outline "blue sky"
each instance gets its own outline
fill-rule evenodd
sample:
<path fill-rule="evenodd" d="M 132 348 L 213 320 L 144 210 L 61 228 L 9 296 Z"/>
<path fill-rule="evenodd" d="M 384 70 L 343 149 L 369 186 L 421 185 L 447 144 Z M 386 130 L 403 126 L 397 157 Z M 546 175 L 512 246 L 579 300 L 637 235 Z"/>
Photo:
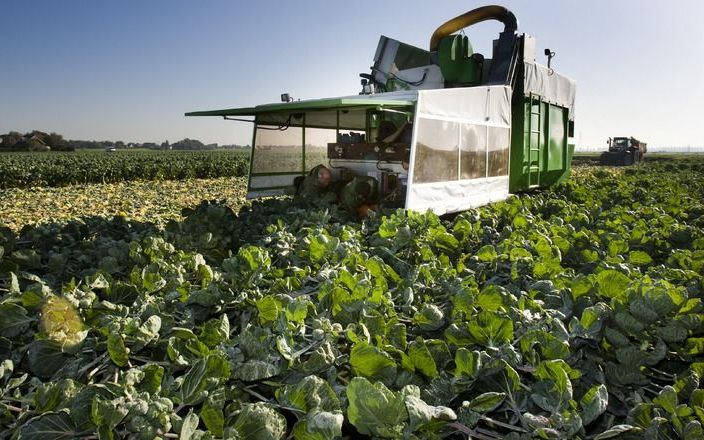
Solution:
<path fill-rule="evenodd" d="M 359 72 L 368 72 L 380 34 L 425 48 L 434 29 L 446 20 L 485 3 L 451 0 L 433 2 L 416 0 L 368 2 L 316 1 L 172 1 L 2 0 L 0 8 L 0 133 L 35 129 L 58 132 L 75 139 L 171 142 L 187 137 L 209 142 L 249 144 L 251 125 L 210 118 L 184 118 L 185 111 L 245 106 L 277 101 L 283 91 L 301 99 L 352 94 L 359 92 Z M 577 144 L 601 146 L 609 136 L 632 135 L 659 146 L 704 145 L 700 128 L 704 115 L 704 33 L 701 29 L 704 6 L 702 1 L 609 0 L 575 1 L 561 0 L 503 1 L 519 18 L 519 30 L 537 37 L 539 50 L 548 47 L 556 51 L 555 69 L 577 80 Z M 486 54 L 502 25 L 488 21 L 466 31 L 478 51 Z"/>

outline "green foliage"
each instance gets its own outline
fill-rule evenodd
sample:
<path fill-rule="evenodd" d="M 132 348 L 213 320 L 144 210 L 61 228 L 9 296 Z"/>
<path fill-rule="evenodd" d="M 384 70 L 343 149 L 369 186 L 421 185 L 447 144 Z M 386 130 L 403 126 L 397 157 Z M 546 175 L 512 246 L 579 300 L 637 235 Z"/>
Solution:
<path fill-rule="evenodd" d="M 40 155 L 31 153 L 0 153 L 0 188 L 23 188 L 41 186 L 63 186 L 90 183 L 109 183 L 136 180 L 162 180 L 245 176 L 248 170 L 248 157 L 244 152 L 234 151 L 120 151 L 112 153 L 106 153 L 102 151 L 80 151 L 82 152 L 44 154 Z"/>
<path fill-rule="evenodd" d="M 477 438 L 702 438 L 704 392 L 700 387 L 704 371 L 704 204 L 704 168 L 700 162 L 682 162 L 672 169 L 656 164 L 625 170 L 577 168 L 573 179 L 549 191 L 518 196 L 447 219 L 414 212 L 385 212 L 360 224 L 350 223 L 333 212 L 300 209 L 286 200 L 258 201 L 236 213 L 221 203 L 203 203 L 164 229 L 123 220 L 80 220 L 61 226 L 28 227 L 18 233 L 0 227 L 0 422 L 10 438 L 72 438 L 245 438 L 314 440 L 348 437 L 435 439 L 461 434 Z"/>

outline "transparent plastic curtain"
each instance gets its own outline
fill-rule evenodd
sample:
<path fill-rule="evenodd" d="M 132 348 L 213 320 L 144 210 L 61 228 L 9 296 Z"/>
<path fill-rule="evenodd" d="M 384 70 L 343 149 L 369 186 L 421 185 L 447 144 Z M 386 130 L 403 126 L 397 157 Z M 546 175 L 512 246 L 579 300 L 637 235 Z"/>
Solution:
<path fill-rule="evenodd" d="M 412 159 L 411 184 L 408 191 L 407 208 L 421 210 L 430 209 L 439 213 L 454 212 L 508 197 L 508 177 L 511 113 L 510 109 L 511 89 L 505 86 L 483 87 L 419 91 Z"/>

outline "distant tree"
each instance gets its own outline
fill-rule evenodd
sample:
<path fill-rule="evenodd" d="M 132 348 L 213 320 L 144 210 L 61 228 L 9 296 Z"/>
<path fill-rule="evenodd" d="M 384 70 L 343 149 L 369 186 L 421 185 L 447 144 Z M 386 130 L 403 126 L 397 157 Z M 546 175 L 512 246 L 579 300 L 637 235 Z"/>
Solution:
<path fill-rule="evenodd" d="M 18 148 L 18 144 L 22 141 L 23 137 L 22 134 L 16 131 L 11 131 L 8 133 L 0 136 L 1 140 L 0 147 L 4 150 L 13 150 Z"/>
<path fill-rule="evenodd" d="M 177 150 L 200 150 L 205 148 L 204 144 L 198 140 L 194 140 L 186 138 L 173 144 L 172 145 L 172 149 Z"/>
<path fill-rule="evenodd" d="M 68 141 L 65 140 L 62 135 L 53 132 L 45 137 L 44 141 L 47 145 L 51 147 L 52 150 L 59 151 L 72 151 L 75 149 L 69 145 Z"/>

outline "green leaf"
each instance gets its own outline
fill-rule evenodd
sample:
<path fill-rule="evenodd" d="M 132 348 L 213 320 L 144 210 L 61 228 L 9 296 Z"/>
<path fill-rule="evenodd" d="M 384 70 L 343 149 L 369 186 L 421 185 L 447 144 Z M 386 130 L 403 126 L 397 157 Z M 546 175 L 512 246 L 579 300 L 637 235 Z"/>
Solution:
<path fill-rule="evenodd" d="M 581 275 L 574 278 L 571 282 L 570 288 L 572 293 L 572 298 L 576 299 L 582 296 L 589 294 L 594 287 L 594 283 L 591 277 L 586 277 Z"/>
<path fill-rule="evenodd" d="M 94 424 L 100 428 L 109 431 L 113 431 L 118 424 L 120 424 L 129 412 L 129 410 L 123 399 L 109 400 L 96 396 L 92 402 L 91 413 L 91 419 Z"/>
<path fill-rule="evenodd" d="M 286 420 L 283 415 L 264 403 L 256 403 L 254 404 L 243 404 L 242 410 L 239 414 L 235 422 L 234 427 L 239 435 L 244 439 L 263 440 L 280 440 L 285 437 L 287 428 Z"/>
<path fill-rule="evenodd" d="M 232 373 L 234 378 L 247 382 L 252 382 L 270 378 L 280 373 L 281 369 L 276 364 L 269 362 L 258 360 L 250 360 L 239 365 Z"/>
<path fill-rule="evenodd" d="M 181 385 L 181 401 L 186 404 L 193 405 L 200 403 L 204 397 L 203 391 L 216 388 L 218 384 L 227 380 L 230 376 L 230 369 L 229 364 L 222 354 L 215 353 L 197 361 L 184 376 L 184 379 Z"/>
<path fill-rule="evenodd" d="M 198 415 L 194 414 L 192 408 L 183 420 L 179 436 L 179 440 L 191 440 L 193 437 L 197 429 L 199 423 L 199 419 Z"/>
<path fill-rule="evenodd" d="M 65 403 L 69 402 L 80 390 L 80 384 L 70 379 L 62 379 L 56 382 L 43 383 L 36 388 L 34 394 L 34 410 L 40 413 L 46 412 L 65 407 Z"/>
<path fill-rule="evenodd" d="M 595 436 L 593 440 L 604 440 L 617 437 L 625 433 L 632 432 L 640 432 L 642 429 L 629 425 L 623 424 L 614 426 L 607 430 Z"/>
<path fill-rule="evenodd" d="M 503 298 L 500 291 L 492 286 L 489 286 L 481 291 L 477 297 L 475 301 L 475 306 L 485 311 L 490 312 L 494 312 L 504 307 L 504 303 Z"/>
<path fill-rule="evenodd" d="M 651 265 L 653 262 L 652 258 L 646 252 L 640 251 L 632 251 L 629 255 L 629 263 L 639 266 L 644 266 Z"/>
<path fill-rule="evenodd" d="M 395 362 L 388 354 L 377 348 L 365 342 L 359 342 L 352 348 L 350 356 L 350 364 L 357 375 L 363 376 L 371 379 L 391 381 L 395 378 L 397 367 Z"/>
<path fill-rule="evenodd" d="M 276 320 L 280 311 L 282 311 L 282 304 L 280 300 L 271 295 L 267 295 L 261 299 L 256 302 L 256 306 L 259 313 L 260 322 L 264 323 L 274 321 Z"/>
<path fill-rule="evenodd" d="M 500 392 L 486 392 L 474 398 L 470 401 L 468 407 L 477 412 L 484 413 L 491 412 L 502 404 L 506 397 L 506 393 Z"/>
<path fill-rule="evenodd" d="M 310 301 L 301 298 L 297 298 L 296 300 L 291 301 L 287 304 L 285 309 L 286 317 L 289 321 L 299 323 L 303 323 L 307 317 L 309 305 L 314 307 Z"/>
<path fill-rule="evenodd" d="M 223 436 L 225 419 L 222 408 L 212 404 L 208 399 L 202 406 L 199 415 L 208 430 L 212 432 L 216 436 L 221 437 Z"/>
<path fill-rule="evenodd" d="M 346 388 L 346 392 L 349 404 L 347 411 L 348 420 L 356 427 L 360 434 L 390 438 L 397 438 L 402 436 L 404 424 L 408 417 L 403 396 L 395 393 L 379 382 L 373 384 L 364 378 L 355 376 Z"/>
<path fill-rule="evenodd" d="M 541 362 L 534 374 L 538 378 L 542 381 L 537 383 L 533 388 L 532 398 L 542 409 L 555 411 L 561 409 L 572 399 L 573 391 L 570 377 L 577 378 L 580 374 L 574 370 L 563 360 L 550 360 Z"/>
<path fill-rule="evenodd" d="M 29 345 L 28 356 L 30 370 L 37 376 L 47 378 L 53 376 L 57 371 L 61 369 L 70 357 L 66 355 L 60 346 L 54 341 L 41 339 L 34 341 Z"/>
<path fill-rule="evenodd" d="M 432 406 L 423 401 L 420 397 L 421 391 L 417 386 L 412 385 L 408 385 L 401 390 L 409 417 L 408 431 L 414 432 L 434 421 L 452 421 L 458 418 L 452 409 L 442 406 Z"/>
<path fill-rule="evenodd" d="M 687 329 L 675 321 L 669 321 L 666 325 L 662 327 L 658 327 L 656 330 L 657 335 L 661 338 L 666 342 L 671 344 L 676 343 L 682 342 L 686 340 L 689 333 Z"/>
<path fill-rule="evenodd" d="M 596 277 L 596 281 L 599 287 L 599 294 L 605 297 L 617 299 L 624 298 L 626 294 L 625 291 L 631 281 L 627 276 L 620 272 L 615 270 L 605 270 L 598 273 Z"/>
<path fill-rule="evenodd" d="M 426 303 L 413 317 L 414 324 L 418 325 L 423 331 L 435 331 L 443 327 L 445 324 L 444 314 L 438 306 Z"/>
<path fill-rule="evenodd" d="M 640 370 L 640 365 L 624 364 L 619 364 L 608 362 L 604 368 L 609 383 L 620 386 L 634 384 L 645 385 L 648 381 Z"/>
<path fill-rule="evenodd" d="M 592 387 L 585 393 L 580 401 L 580 405 L 582 409 L 582 415 L 583 425 L 587 426 L 599 417 L 606 409 L 608 405 L 608 391 L 605 385 L 601 384 Z"/>
<path fill-rule="evenodd" d="M 152 315 L 138 328 L 133 337 L 134 341 L 133 346 L 133 350 L 137 351 L 143 348 L 153 341 L 159 339 L 159 331 L 160 331 L 162 322 L 160 317 L 156 315 Z"/>
<path fill-rule="evenodd" d="M 608 342 L 617 347 L 629 347 L 631 343 L 627 336 L 617 330 L 613 328 L 608 327 L 604 329 L 604 335 L 608 341 Z"/>
<path fill-rule="evenodd" d="M 129 352 L 121 335 L 115 331 L 111 331 L 108 333 L 107 344 L 108 352 L 111 360 L 118 366 L 123 367 L 127 366 L 129 361 Z"/>
<path fill-rule="evenodd" d="M 53 439 L 51 440 L 72 439 L 78 437 L 79 433 L 67 411 L 64 410 L 59 412 L 49 412 L 30 419 L 21 425 L 18 436 L 18 440 L 44 440 Z"/>
<path fill-rule="evenodd" d="M 470 334 L 476 343 L 488 346 L 496 346 L 501 344 L 510 342 L 513 338 L 513 323 L 511 319 L 501 317 L 493 313 L 487 312 L 480 312 L 473 320 L 469 322 L 467 328 Z"/>
<path fill-rule="evenodd" d="M 306 413 L 315 410 L 321 410 L 331 412 L 336 411 L 341 409 L 340 401 L 328 382 L 314 375 L 309 375 L 294 385 L 285 385 L 277 391 L 277 399 L 282 405 L 298 409 Z"/>
<path fill-rule="evenodd" d="M 213 348 L 229 339 L 230 327 L 228 318 L 226 314 L 222 314 L 220 318 L 210 320 L 204 324 L 200 334 L 199 339 L 210 348 Z"/>
<path fill-rule="evenodd" d="M 427 377 L 432 378 L 438 377 L 439 373 L 434 359 L 427 347 L 424 340 L 419 336 L 416 340 L 408 344 L 409 345 L 408 354 L 415 369 Z"/>
<path fill-rule="evenodd" d="M 614 315 L 614 319 L 619 327 L 627 333 L 638 335 L 645 329 L 646 325 L 640 320 L 636 318 L 630 313 L 626 311 L 619 311 Z"/>
<path fill-rule="evenodd" d="M 455 376 L 459 377 L 463 375 L 467 375 L 471 378 L 475 378 L 481 367 L 481 359 L 478 351 L 470 351 L 464 348 L 460 348 L 456 351 L 455 358 L 455 366 L 456 364 Z"/>
<path fill-rule="evenodd" d="M 143 390 L 152 394 L 156 394 L 160 392 L 162 385 L 162 381 L 164 377 L 165 370 L 162 366 L 154 364 L 149 364 L 143 367 L 144 377 L 140 383 L 139 389 Z"/>
<path fill-rule="evenodd" d="M 682 435 L 683 440 L 699 440 L 704 438 L 704 431 L 701 424 L 699 420 L 692 420 L 686 425 L 683 430 Z"/>
<path fill-rule="evenodd" d="M 692 393 L 689 400 L 690 405 L 695 406 L 699 406 L 700 408 L 704 408 L 704 389 L 697 389 L 692 392 Z"/>
<path fill-rule="evenodd" d="M 293 431 L 294 439 L 299 440 L 333 440 L 342 436 L 342 428 L 344 421 L 344 416 L 340 410 L 331 412 L 314 410 L 306 415 L 305 419 L 300 421 L 294 426 Z"/>
<path fill-rule="evenodd" d="M 656 395 L 652 402 L 662 407 L 666 411 L 671 414 L 674 414 L 678 403 L 677 393 L 673 387 L 668 385 L 664 387 L 657 397 Z"/>
<path fill-rule="evenodd" d="M 29 327 L 36 319 L 27 316 L 27 311 L 22 306 L 12 303 L 4 303 L 0 305 L 0 335 L 9 338 L 14 338 L 25 333 Z"/>
<path fill-rule="evenodd" d="M 704 337 L 691 337 L 686 340 L 684 348 L 684 352 L 690 355 L 699 355 L 704 354 Z"/>
<path fill-rule="evenodd" d="M 614 257 L 623 254 L 627 253 L 629 249 L 628 243 L 624 240 L 610 240 L 608 244 L 608 250 L 609 256 Z"/>
<path fill-rule="evenodd" d="M 477 255 L 480 261 L 485 262 L 491 262 L 495 260 L 498 256 L 498 255 L 493 245 L 485 245 L 477 251 Z"/>

